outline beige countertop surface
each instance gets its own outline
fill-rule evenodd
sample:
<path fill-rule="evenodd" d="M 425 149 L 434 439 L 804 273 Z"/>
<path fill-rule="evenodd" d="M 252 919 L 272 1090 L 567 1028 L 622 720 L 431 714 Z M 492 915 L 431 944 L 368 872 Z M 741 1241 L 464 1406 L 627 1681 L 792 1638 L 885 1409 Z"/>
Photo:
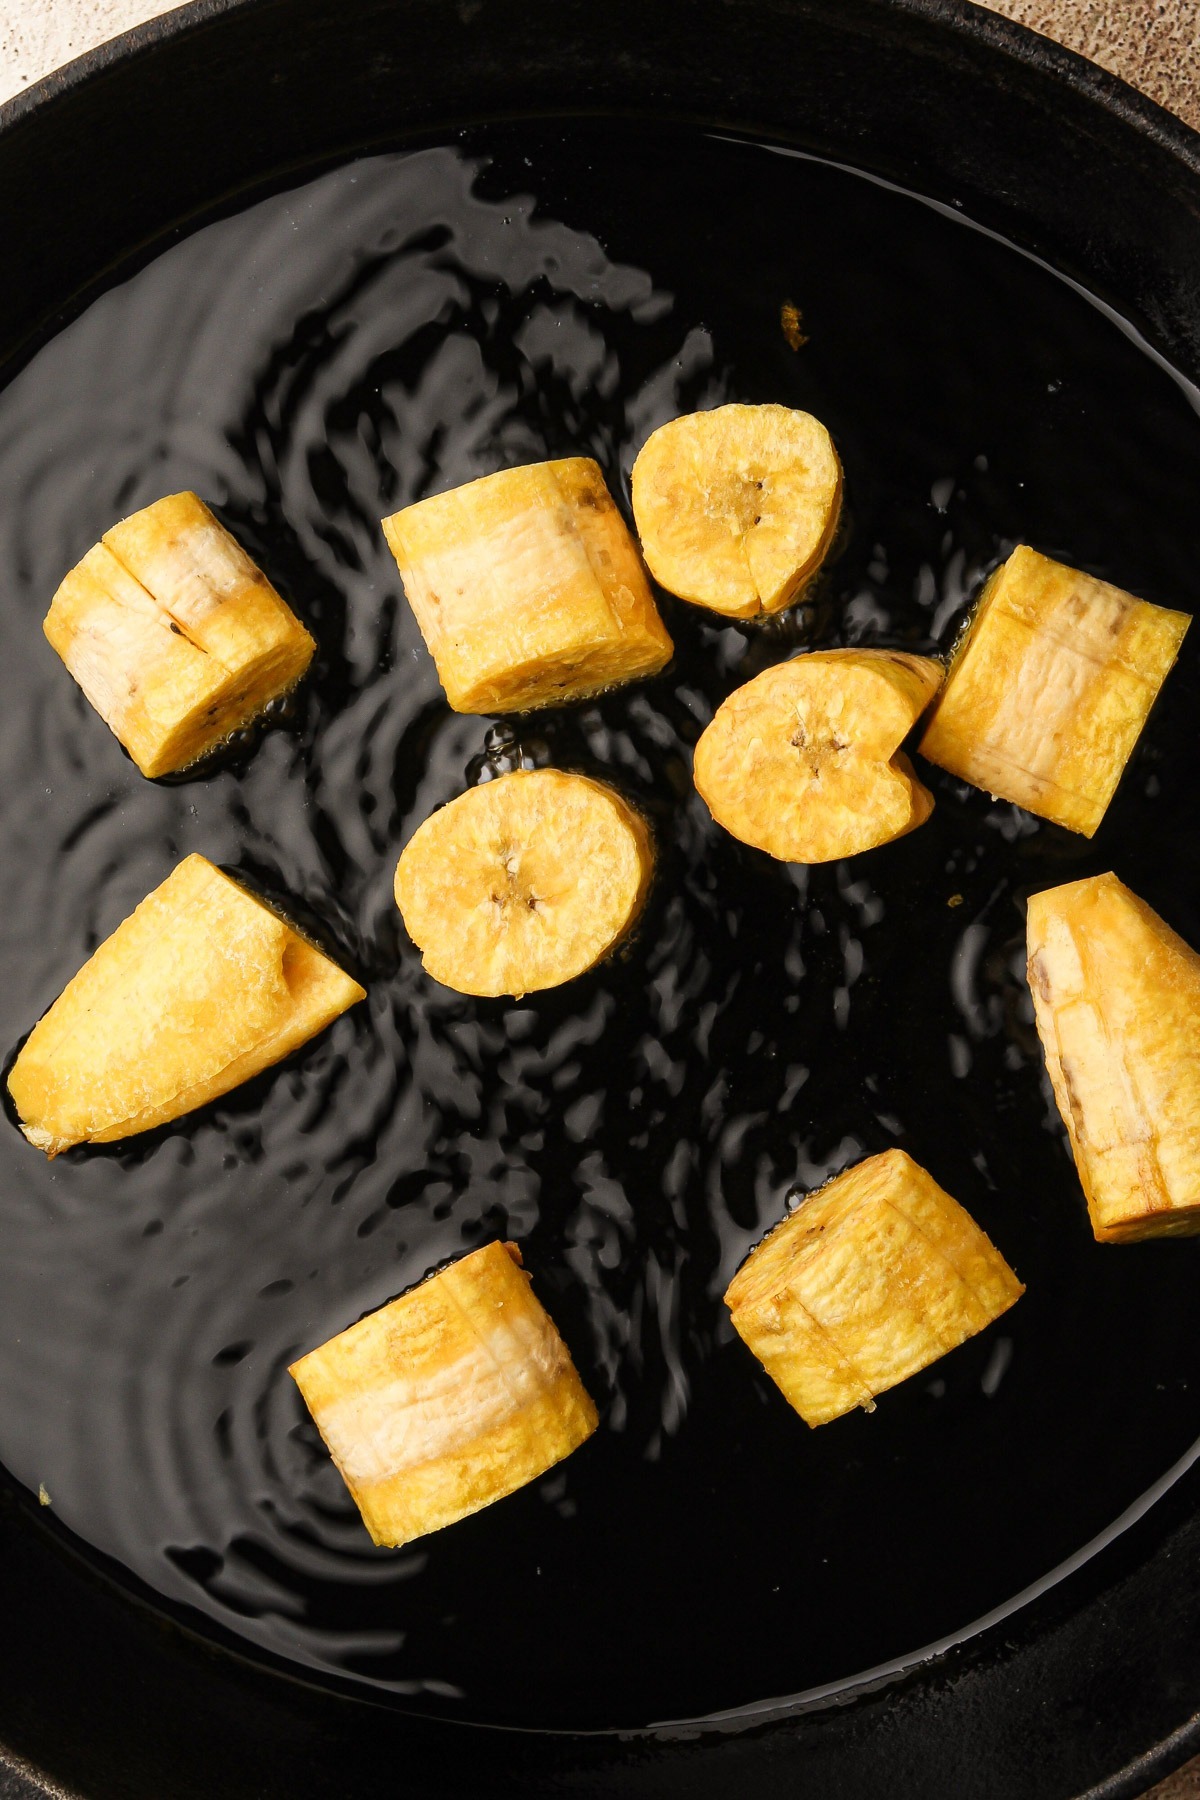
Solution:
<path fill-rule="evenodd" d="M 1016 0 L 995 0 L 991 9 L 1021 22 L 1090 57 L 1200 128 L 1200 0 Z M 150 0 L 0 0 L 0 101 L 5 100 L 56 67 L 133 25 L 170 10 Z M 1200 1756 L 1179 1773 L 1151 1791 L 1145 1800 L 1200 1800 Z"/>

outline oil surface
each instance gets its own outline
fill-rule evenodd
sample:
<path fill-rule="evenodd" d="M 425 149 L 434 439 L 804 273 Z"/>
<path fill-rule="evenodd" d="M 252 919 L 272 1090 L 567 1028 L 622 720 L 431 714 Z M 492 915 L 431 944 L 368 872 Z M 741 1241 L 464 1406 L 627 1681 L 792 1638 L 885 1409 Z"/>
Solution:
<path fill-rule="evenodd" d="M 184 853 L 197 849 L 291 902 L 370 986 L 364 1004 L 289 1063 L 175 1127 L 48 1164 L 0 1120 L 0 1460 L 67 1531 L 172 1604 L 297 1664 L 389 1688 L 406 1706 L 519 1725 L 600 1727 L 696 1716 L 847 1679 L 958 1630 L 1045 1576 L 1133 1504 L 1200 1435 L 1200 1339 L 1193 1326 L 1200 1245 L 1095 1246 L 1046 1086 L 1023 978 L 1023 898 L 1036 888 L 1111 866 L 1192 942 L 1200 942 L 1196 631 L 1092 844 L 921 766 L 938 808 L 911 838 L 839 866 L 790 869 L 743 848 L 714 826 L 689 783 L 694 739 L 733 686 L 804 644 L 946 648 L 986 570 L 1022 539 L 1161 603 L 1191 608 L 1199 554 L 1200 428 L 1189 393 L 1088 297 L 958 218 L 851 174 L 759 146 L 625 125 L 494 129 L 418 152 L 365 159 L 198 231 L 94 303 L 0 395 L 0 1041 L 9 1053 L 95 946 Z M 661 678 L 585 706 L 507 723 L 449 713 L 377 526 L 384 511 L 511 463 L 580 451 L 597 457 L 623 505 L 633 458 L 649 430 L 679 412 L 731 398 L 809 408 L 831 428 L 847 470 L 847 531 L 813 603 L 766 630 L 737 629 L 665 600 L 679 654 Z M 287 1363 L 453 1256 L 499 1234 L 514 1237 L 602 1412 L 599 1433 L 548 1479 L 405 1552 L 374 1551 L 285 1371 Z M 861 1155 L 901 1143 L 971 1210 L 1029 1286 L 1024 1300 L 990 1330 L 860 1414 L 810 1434 L 733 1336 L 720 1295 L 747 1250 L 798 1194 Z M 315 675 L 262 738 L 176 785 L 143 782 L 45 644 L 38 625 L 59 578 L 115 518 L 185 485 L 199 490 L 263 565 L 320 639 Z M 549 762 L 615 780 L 654 821 L 660 870 L 640 932 L 610 966 L 523 1004 L 464 1000 L 426 979 L 390 898 L 396 854 L 432 808 L 495 771 Z M 807 342 L 793 350 L 779 323 L 785 300 L 800 308 Z"/>

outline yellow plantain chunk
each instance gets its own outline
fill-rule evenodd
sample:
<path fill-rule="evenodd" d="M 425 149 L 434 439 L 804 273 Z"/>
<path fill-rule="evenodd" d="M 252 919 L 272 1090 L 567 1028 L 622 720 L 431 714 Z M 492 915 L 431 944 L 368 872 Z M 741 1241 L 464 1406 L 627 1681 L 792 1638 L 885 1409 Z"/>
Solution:
<path fill-rule="evenodd" d="M 363 989 L 280 917 L 199 854 L 187 857 L 100 946 L 31 1032 L 11 1070 L 8 1085 L 25 1136 L 52 1157 L 77 1143 L 118 1140 L 169 1121 L 218 1097 L 285 1057 L 365 996 Z"/>
<path fill-rule="evenodd" d="M 1191 616 L 1145 602 L 1022 546 L 990 577 L 920 745 L 920 753 L 954 775 L 1090 838 L 1099 826 L 1159 690 L 1178 653 Z"/>
<path fill-rule="evenodd" d="M 290 1371 L 375 1544 L 396 1547 L 467 1516 L 537 1478 L 578 1448 L 596 1429 L 597 1413 L 551 1320 L 533 1294 L 516 1246 L 495 1242 L 466 1256 L 292 1364 Z"/>
<path fill-rule="evenodd" d="M 466 713 L 522 711 L 573 701 L 655 673 L 668 662 L 674 649 L 656 609 L 638 552 L 593 459 L 571 458 L 503 471 L 409 506 L 383 521 L 384 533 L 399 567 L 406 593 L 453 710 Z"/>
<path fill-rule="evenodd" d="M 634 514 L 647 563 L 656 579 L 672 594 L 740 620 L 777 612 L 796 601 L 827 555 L 838 525 L 843 473 L 828 430 L 810 414 L 780 406 L 732 404 L 675 419 L 652 433 L 636 459 L 631 477 Z"/>
<path fill-rule="evenodd" d="M 93 705 L 145 775 L 155 777 L 188 767 L 298 682 L 312 658 L 315 643 L 263 575 L 197 497 L 190 492 L 167 497 L 114 526 L 62 581 L 43 624 L 46 636 Z"/>
<path fill-rule="evenodd" d="M 786 862 L 817 863 L 846 857 L 890 841 L 926 822 L 934 803 L 898 747 L 939 687 L 943 668 L 934 660 L 897 652 L 844 649 L 803 654 L 767 670 L 729 696 L 699 739 L 694 758 L 694 783 L 718 823 L 740 840 Z"/>
<path fill-rule="evenodd" d="M 1200 1232 L 1200 957 L 1112 873 L 1069 883 L 1031 896 L 1028 909 L 1028 971 L 1037 1023 L 1058 1108 L 1065 1123 L 1096 1238 L 1104 1243 Z"/>
<path fill-rule="evenodd" d="M 591 778 L 545 769 L 507 774 L 466 792 L 428 818 L 409 841 L 396 866 L 395 896 L 406 926 L 431 977 L 458 992 L 480 996 L 521 995 L 562 984 L 592 967 L 611 950 L 637 917 L 649 886 L 653 864 L 650 834 L 641 816 L 613 791 Z"/>
<path fill-rule="evenodd" d="M 875 1396 L 924 1368 L 990 1324 L 1018 1300 L 1025 1288 L 971 1216 L 904 1152 L 891 1150 L 864 1160 L 812 1194 L 753 1250 L 724 1295 L 737 1331 L 796 1410 L 814 1428 L 859 1406 L 872 1411 Z"/>

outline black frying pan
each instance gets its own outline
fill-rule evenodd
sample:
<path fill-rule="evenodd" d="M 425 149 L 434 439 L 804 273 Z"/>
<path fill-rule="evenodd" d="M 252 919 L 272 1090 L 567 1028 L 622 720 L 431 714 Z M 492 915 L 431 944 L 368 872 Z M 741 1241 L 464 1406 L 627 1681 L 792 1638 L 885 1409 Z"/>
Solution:
<path fill-rule="evenodd" d="M 0 288 L 0 353 L 15 368 L 111 269 L 133 266 L 174 230 L 361 150 L 488 120 L 578 113 L 689 121 L 789 142 L 942 199 L 1035 252 L 1113 304 L 1188 376 L 1200 375 L 1200 174 L 1194 135 L 1129 90 L 1055 47 L 967 6 L 755 3 L 646 7 L 482 3 L 322 8 L 299 0 L 189 8 L 91 56 L 6 108 L 0 145 L 7 278 Z M 595 1737 L 494 1732 L 408 1718 L 325 1685 L 307 1685 L 172 1624 L 47 1527 L 27 1489 L 1 1489 L 0 1733 L 12 1756 L 11 1791 L 50 1792 L 55 1782 L 99 1796 L 460 1794 L 541 1793 L 1018 1797 L 1136 1794 L 1198 1743 L 1200 1479 L 1193 1468 L 1113 1543 L 1036 1601 L 922 1666 L 753 1729 Z"/>

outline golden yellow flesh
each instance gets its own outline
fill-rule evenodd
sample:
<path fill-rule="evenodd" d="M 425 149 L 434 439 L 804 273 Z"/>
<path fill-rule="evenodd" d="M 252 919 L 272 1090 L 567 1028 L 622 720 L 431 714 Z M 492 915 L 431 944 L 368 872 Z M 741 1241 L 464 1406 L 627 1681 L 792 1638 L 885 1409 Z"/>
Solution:
<path fill-rule="evenodd" d="M 956 657 L 921 744 L 921 755 L 970 783 L 1090 838 L 1100 823 L 1164 679 L 1174 662 L 1191 617 L 1150 604 L 1021 546 L 991 578 Z"/>
<path fill-rule="evenodd" d="M 289 1054 L 365 995 L 362 988 L 273 912 L 198 854 L 187 857 L 98 948 L 29 1035 L 10 1073 L 8 1087 L 27 1139 L 52 1156 L 77 1143 L 117 1140 L 171 1120 L 229 1091 Z"/>
<path fill-rule="evenodd" d="M 1057 1104 L 1066 1126 L 1097 1240 L 1112 1241 L 1200 1233 L 1200 957 L 1113 874 L 1104 874 L 1044 891 L 1030 898 L 1028 910 L 1028 971 L 1038 1027 Z"/>
<path fill-rule="evenodd" d="M 471 1514 L 538 1477 L 581 1445 L 597 1427 L 597 1413 L 550 1318 L 533 1294 L 515 1246 L 496 1242 L 478 1250 L 346 1330 L 292 1365 L 292 1374 L 375 1543 L 395 1547 Z"/>
<path fill-rule="evenodd" d="M 652 433 L 636 459 L 632 476 L 633 511 L 646 560 L 656 580 L 677 596 L 731 617 L 746 618 L 777 612 L 797 600 L 824 560 L 835 535 L 841 503 L 842 472 L 829 432 L 813 416 L 778 405 L 729 405 L 675 419 Z"/>
<path fill-rule="evenodd" d="M 898 747 L 939 687 L 943 668 L 934 660 L 874 649 L 807 653 L 769 669 L 730 695 L 696 744 L 694 782 L 717 822 L 740 840 L 786 862 L 815 863 L 846 857 L 889 841 L 923 824 L 934 804 Z"/>
<path fill-rule="evenodd" d="M 452 707 L 459 712 L 523 711 L 570 701 L 655 673 L 671 658 L 673 645 L 659 617 L 637 550 L 593 460 L 572 458 L 503 471 L 405 508 L 382 522 L 385 535 L 398 564 L 403 586 Z"/>
<path fill-rule="evenodd" d="M 62 581 L 44 622 L 44 633 L 88 698 L 146 776 L 154 777 L 189 766 L 300 680 L 313 655 L 315 643 L 261 573 L 199 499 L 190 492 L 167 497 L 113 527 Z"/>
<path fill-rule="evenodd" d="M 815 1427 L 859 1406 L 871 1409 L 874 1397 L 918 1371 L 990 1324 L 1019 1298 L 1024 1288 L 971 1216 L 906 1154 L 894 1149 L 858 1164 L 807 1198 L 752 1253 L 725 1293 L 735 1328 L 806 1423 Z"/>
<path fill-rule="evenodd" d="M 481 996 L 520 995 L 561 984 L 593 966 L 616 944 L 639 912 L 652 875 L 652 846 L 644 820 L 615 793 L 592 779 L 548 769 L 508 774 L 464 793 L 425 821 L 402 852 L 396 871 L 395 896 L 409 934 L 423 953 L 423 966 L 436 980 L 460 992 Z"/>

